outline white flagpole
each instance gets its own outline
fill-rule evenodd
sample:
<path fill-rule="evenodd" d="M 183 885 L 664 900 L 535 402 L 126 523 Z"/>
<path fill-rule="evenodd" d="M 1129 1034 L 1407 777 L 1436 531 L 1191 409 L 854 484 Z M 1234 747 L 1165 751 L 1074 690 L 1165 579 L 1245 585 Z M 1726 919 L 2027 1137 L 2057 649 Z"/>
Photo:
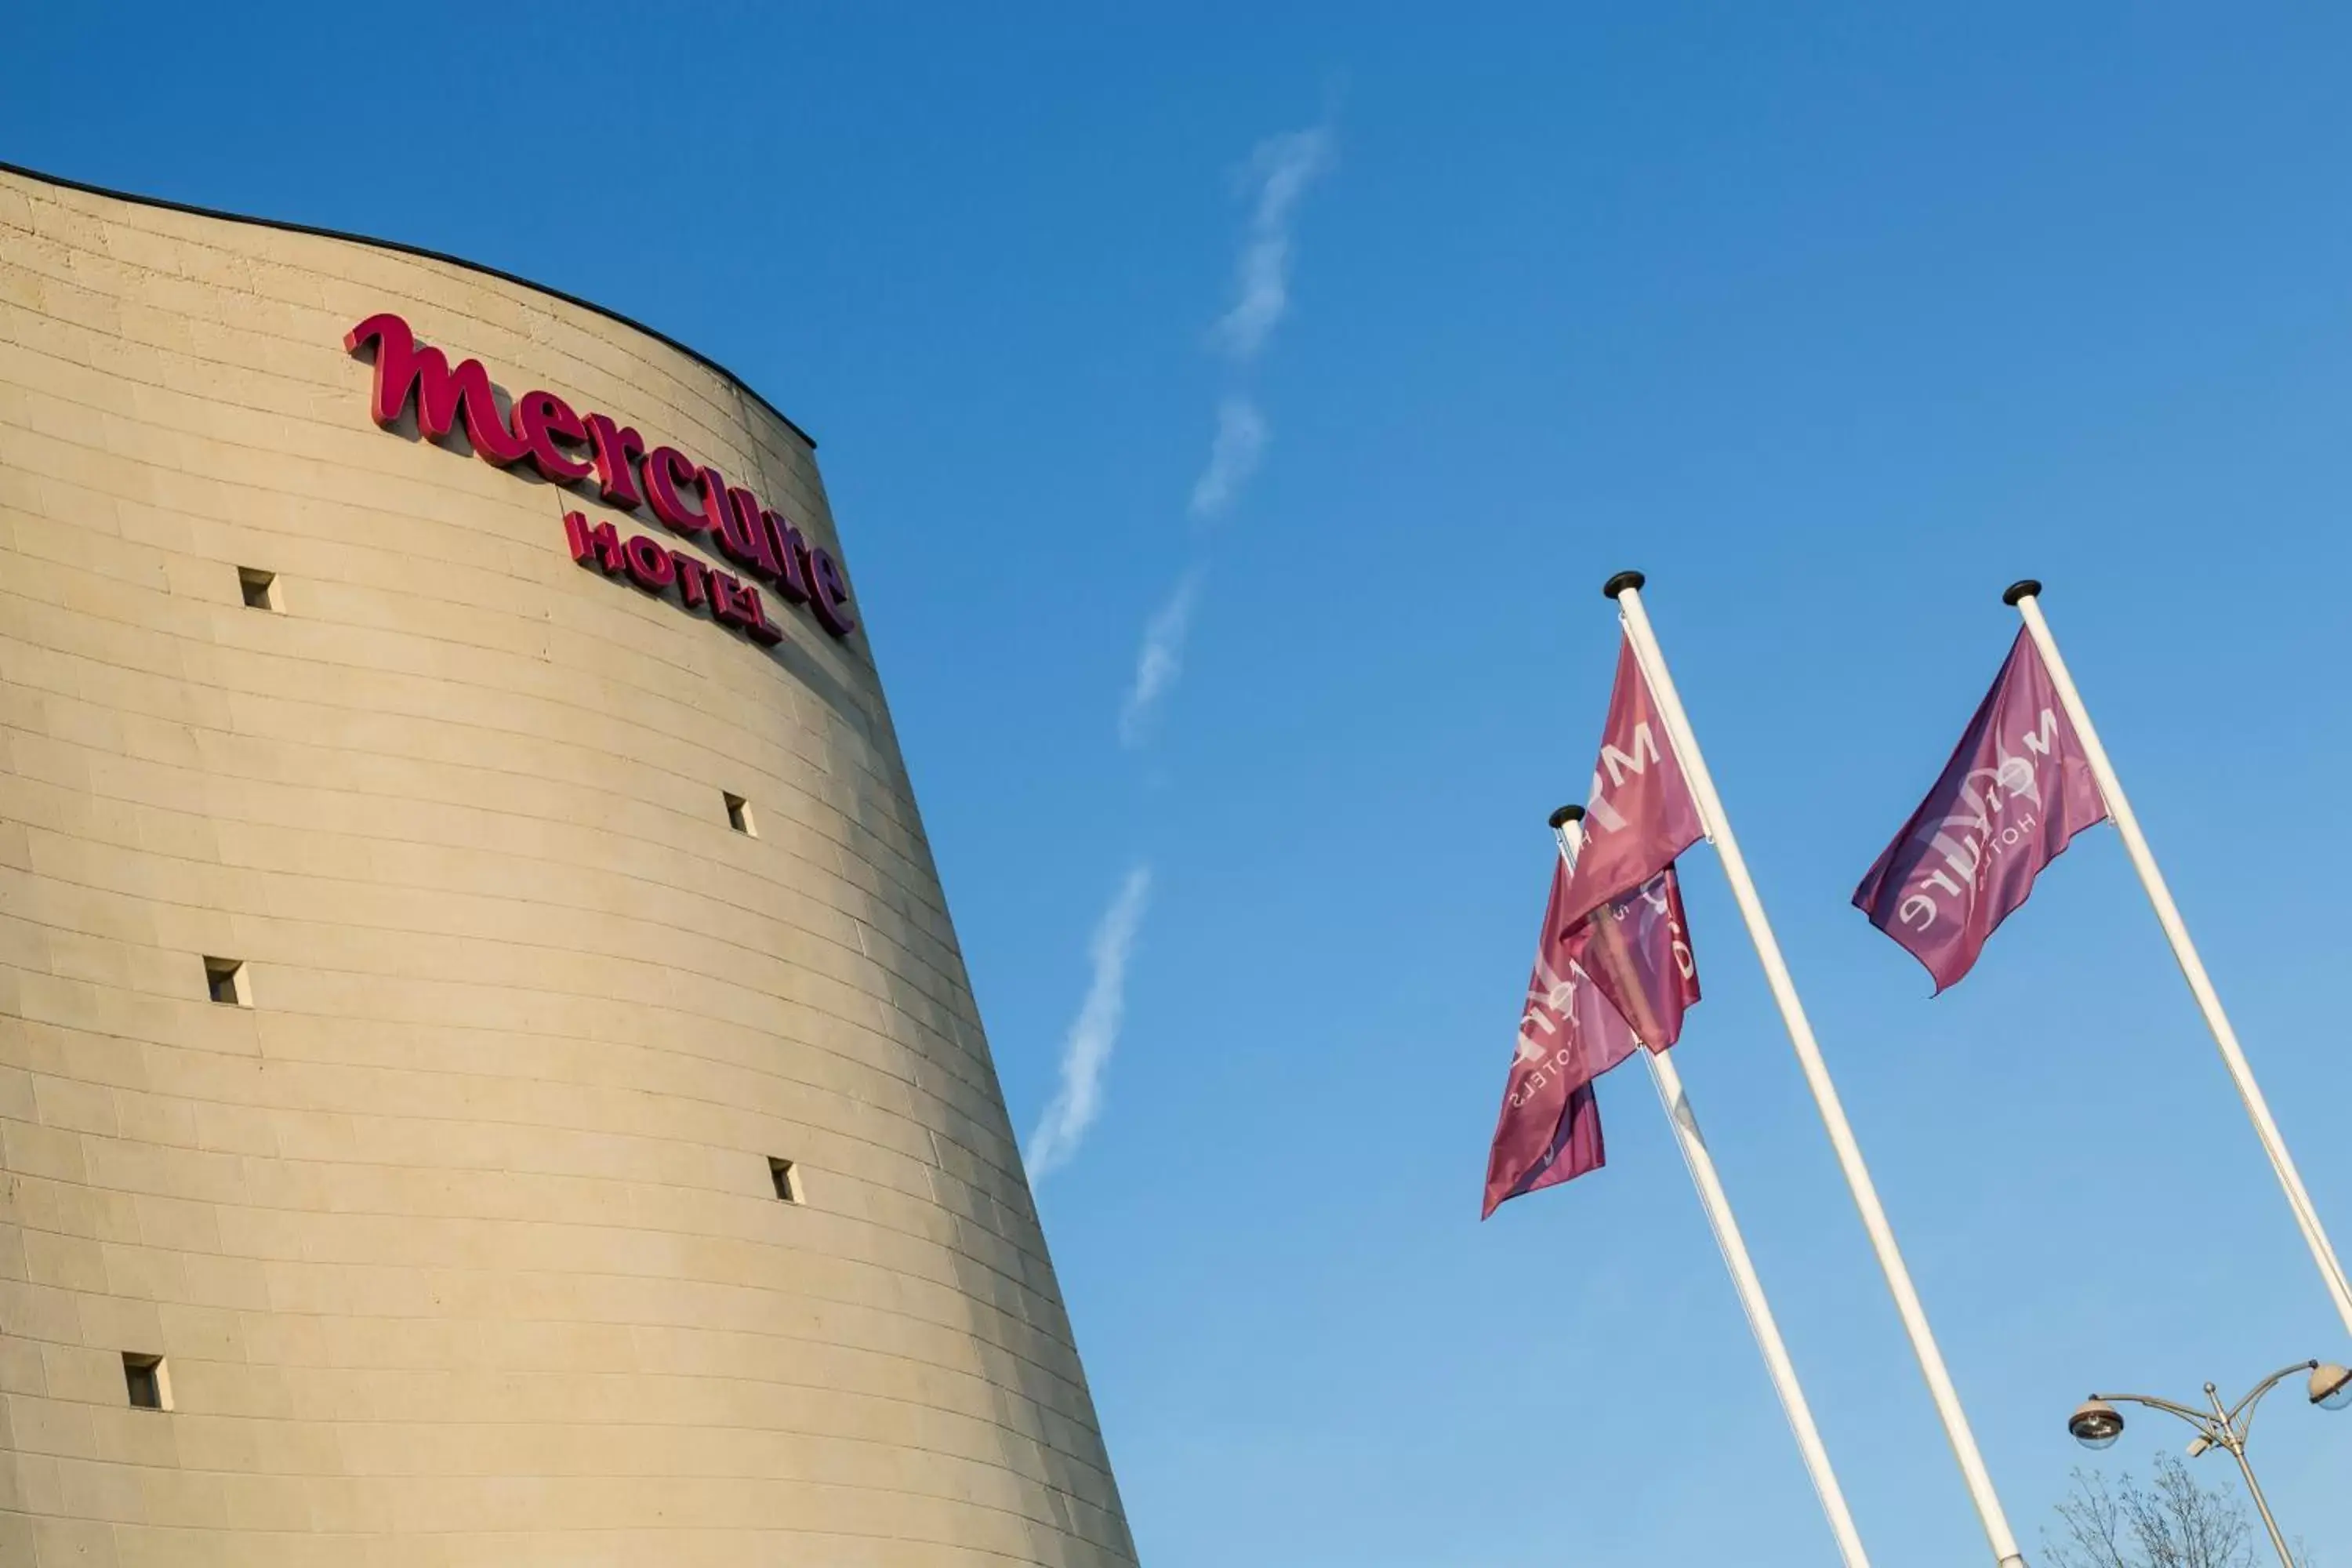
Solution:
<path fill-rule="evenodd" d="M 2080 739 L 2107 808 L 2205 1021 L 2213 1037 L 2347 1332 L 2352 1332 L 2352 1285 L 2324 1229 L 2257 1082 L 2063 660 L 2038 602 L 2042 584 L 2028 578 L 2007 589 L 2003 600 L 2019 610 Z"/>
<path fill-rule="evenodd" d="M 1761 1284 L 1674 1063 L 1664 1052 L 1651 1050 L 1645 1042 L 1637 1053 L 1644 1061 L 1770 1377 L 1846 1568 L 1869 1568 L 1868 1559 Z M 1552 819 L 1562 858 L 1572 868 L 1581 842 L 1581 807 L 1563 806 Z"/>
<path fill-rule="evenodd" d="M 1643 574 L 1630 571 L 1612 577 L 1602 591 L 1619 604 L 1623 626 L 1651 688 L 1706 826 L 1717 850 L 1808 1083 L 2000 1568 L 2023 1568 L 2024 1562 L 1982 1458 L 1874 1184 L 1680 700 L 1640 598 Z"/>

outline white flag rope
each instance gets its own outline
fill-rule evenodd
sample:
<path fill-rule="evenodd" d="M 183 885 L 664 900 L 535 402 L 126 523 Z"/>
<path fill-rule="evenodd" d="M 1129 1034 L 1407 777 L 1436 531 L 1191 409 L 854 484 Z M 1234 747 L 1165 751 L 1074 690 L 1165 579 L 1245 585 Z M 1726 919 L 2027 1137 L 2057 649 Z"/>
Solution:
<path fill-rule="evenodd" d="M 2020 611 L 2082 744 L 2106 806 L 2207 1026 L 2212 1036 L 2348 1334 L 2352 1332 L 2352 1286 L 2323 1227 L 2260 1088 L 2058 648 L 2038 601 L 2042 585 L 2030 578 L 2011 586 L 2003 599 Z"/>
<path fill-rule="evenodd" d="M 1813 1416 L 1677 1070 L 1667 1053 L 1652 1049 L 1646 1040 L 1636 1053 L 1643 1059 L 1761 1355 L 1846 1568 L 1869 1568 L 1869 1562 Z M 1572 868 L 1582 837 L 1581 822 L 1570 817 L 1554 828 L 1563 859 Z"/>
<path fill-rule="evenodd" d="M 1641 599 L 1642 574 L 1628 572 L 1612 578 L 1603 591 L 1618 603 L 1622 621 L 1723 868 L 1927 1384 L 1999 1568 L 2024 1568 L 2025 1562 L 2000 1504 L 1849 1121 L 1659 648 Z"/>

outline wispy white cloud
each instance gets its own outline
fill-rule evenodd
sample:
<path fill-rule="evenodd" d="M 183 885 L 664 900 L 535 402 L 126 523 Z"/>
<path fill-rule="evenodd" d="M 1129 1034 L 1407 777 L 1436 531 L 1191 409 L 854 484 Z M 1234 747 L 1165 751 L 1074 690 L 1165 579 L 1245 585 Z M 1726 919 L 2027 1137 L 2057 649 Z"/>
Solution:
<path fill-rule="evenodd" d="M 1071 1161 L 1103 1108 L 1105 1075 L 1123 1023 L 1128 973 L 1150 893 L 1151 868 L 1140 863 L 1129 870 L 1091 933 L 1091 982 L 1065 1041 L 1058 1086 L 1024 1147 L 1024 1159 L 1033 1185 Z M 1333 139 L 1328 125 L 1272 137 L 1259 144 L 1239 175 L 1240 189 L 1252 204 L 1246 235 L 1237 261 L 1234 301 L 1212 329 L 1212 343 L 1239 364 L 1256 358 L 1289 310 L 1293 216 L 1302 195 L 1331 162 Z M 1202 568 L 1196 563 L 1149 619 L 1119 718 L 1119 739 L 1130 748 L 1143 744 L 1153 714 L 1181 675 L 1185 647 L 1202 584 Z M 1222 399 L 1208 458 L 1192 490 L 1188 510 L 1199 521 L 1218 518 L 1233 505 L 1262 463 L 1270 433 L 1265 417 L 1250 396 L 1236 391 Z"/>
<path fill-rule="evenodd" d="M 1236 301 L 1213 328 L 1213 339 L 1237 361 L 1254 358 L 1287 310 L 1292 244 L 1290 217 L 1303 192 L 1330 163 L 1333 138 L 1327 126 L 1270 137 L 1258 145 L 1241 174 L 1242 187 L 1255 195 L 1248 234 L 1237 264 Z"/>
<path fill-rule="evenodd" d="M 1033 1185 L 1071 1160 L 1102 1107 L 1104 1076 L 1122 1024 L 1128 971 L 1148 901 L 1152 874 L 1148 865 L 1138 865 L 1129 871 L 1096 926 L 1090 941 L 1091 981 L 1078 1015 L 1066 1037 L 1057 1091 L 1044 1111 L 1024 1152 L 1024 1163 Z"/>
<path fill-rule="evenodd" d="M 1209 458 L 1192 491 L 1189 510 L 1197 519 L 1213 518 L 1228 509 L 1262 461 L 1270 433 L 1262 413 L 1248 396 L 1236 394 L 1222 399 Z"/>
<path fill-rule="evenodd" d="M 1182 657 L 1202 581 L 1202 568 L 1189 569 L 1147 623 L 1139 654 L 1136 669 L 1123 704 L 1118 726 L 1121 742 L 1129 748 L 1139 747 L 1148 737 L 1150 720 L 1159 701 L 1171 689 L 1181 671 Z"/>

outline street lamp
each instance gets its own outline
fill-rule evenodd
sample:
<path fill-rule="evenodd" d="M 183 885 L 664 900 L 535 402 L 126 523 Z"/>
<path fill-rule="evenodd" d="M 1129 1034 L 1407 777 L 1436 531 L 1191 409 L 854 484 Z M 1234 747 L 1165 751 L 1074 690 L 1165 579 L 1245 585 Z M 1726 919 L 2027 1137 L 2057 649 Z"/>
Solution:
<path fill-rule="evenodd" d="M 2068 1423 L 2069 1433 L 2086 1447 L 2103 1449 L 2111 1447 L 2120 1436 L 2124 1427 L 2123 1416 L 2111 1405 L 2095 1397 L 2078 1408 Z"/>
<path fill-rule="evenodd" d="M 2068 1431 L 2081 1445 L 2096 1450 L 2111 1447 L 2121 1436 L 2126 1423 L 2116 1402 L 2142 1405 L 2181 1418 L 2197 1431 L 2188 1451 L 2192 1459 L 2217 1447 L 2227 1449 L 2236 1460 L 2284 1568 L 2297 1568 L 2247 1458 L 2246 1446 L 2256 1405 L 2274 1386 L 2295 1373 L 2308 1372 L 2307 1394 L 2312 1405 L 2336 1411 L 2352 1405 L 2352 1371 L 2342 1365 L 2309 1361 L 2281 1369 L 2263 1380 L 2232 1407 L 2224 1408 L 2211 1382 L 2203 1385 L 2210 1413 L 2161 1398 L 2126 1394 L 2093 1394 L 2069 1416 Z"/>
<path fill-rule="evenodd" d="M 2311 1403 L 2324 1409 L 2334 1411 L 2352 1406 L 2352 1369 L 2332 1363 L 2314 1365 L 2308 1384 L 2308 1396 Z"/>

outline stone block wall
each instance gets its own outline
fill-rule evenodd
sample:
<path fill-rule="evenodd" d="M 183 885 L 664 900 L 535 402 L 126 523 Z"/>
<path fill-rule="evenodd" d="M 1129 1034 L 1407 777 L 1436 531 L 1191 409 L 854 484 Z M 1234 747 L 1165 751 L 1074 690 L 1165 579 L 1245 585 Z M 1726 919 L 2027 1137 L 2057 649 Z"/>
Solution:
<path fill-rule="evenodd" d="M 1132 1563 L 1116 1489 L 864 629 L 838 641 L 782 605 L 773 649 L 572 562 L 562 511 L 661 532 L 572 489 L 370 422 L 371 366 L 342 348 L 354 322 L 391 310 L 455 360 L 479 358 L 507 395 L 542 386 L 721 468 L 843 557 L 807 439 L 717 368 L 625 321 L 456 262 L 0 174 L 0 1563 L 38 1568 L 929 1568 Z M 161 1357 L 160 1410 L 134 1407 L 124 1357 Z M 272 577 L 261 605 L 247 604 L 239 570 Z M 747 802 L 753 835 L 730 826 L 727 795 Z"/>

